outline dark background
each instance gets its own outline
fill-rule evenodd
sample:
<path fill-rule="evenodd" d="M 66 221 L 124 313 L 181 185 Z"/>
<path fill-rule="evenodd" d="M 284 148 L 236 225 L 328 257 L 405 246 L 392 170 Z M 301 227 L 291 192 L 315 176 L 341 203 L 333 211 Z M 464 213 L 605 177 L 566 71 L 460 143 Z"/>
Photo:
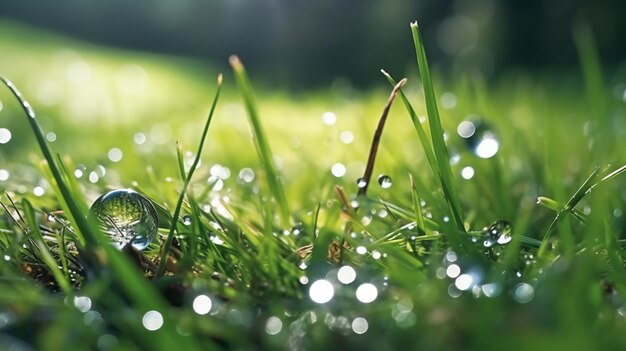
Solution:
<path fill-rule="evenodd" d="M 0 19 L 7 18 L 93 42 L 120 47 L 201 58 L 214 65 L 226 67 L 228 55 L 235 53 L 241 57 L 252 72 L 270 83 L 296 88 L 311 88 L 327 86 L 337 78 L 343 78 L 362 88 L 383 82 L 377 70 L 384 68 L 397 75 L 404 72 L 414 60 L 409 23 L 418 19 L 426 41 L 429 56 L 440 72 L 451 75 L 479 72 L 489 79 L 497 77 L 511 66 L 531 70 L 572 71 L 578 68 L 578 63 L 572 37 L 573 29 L 582 24 L 588 24 L 594 33 L 604 65 L 610 69 L 620 63 L 626 55 L 624 36 L 626 32 L 626 0 L 585 1 L 549 0 L 461 0 L 381 1 L 359 0 L 221 0 L 205 1 L 183 0 L 136 1 L 122 0 L 92 1 L 83 0 L 43 1 L 0 1 Z"/>

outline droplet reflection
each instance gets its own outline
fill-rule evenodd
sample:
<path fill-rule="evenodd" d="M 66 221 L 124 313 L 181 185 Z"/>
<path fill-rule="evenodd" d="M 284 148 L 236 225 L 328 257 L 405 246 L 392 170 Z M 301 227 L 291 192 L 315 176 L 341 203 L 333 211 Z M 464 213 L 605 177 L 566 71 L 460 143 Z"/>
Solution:
<path fill-rule="evenodd" d="M 499 142 L 494 131 L 484 121 L 476 119 L 472 119 L 461 122 L 458 126 L 457 131 L 458 135 L 464 139 L 467 145 L 476 156 L 487 159 L 493 157 L 499 151 Z"/>
<path fill-rule="evenodd" d="M 333 284 L 323 278 L 312 283 L 309 290 L 309 295 L 312 301 L 319 304 L 323 304 L 329 302 L 333 298 L 334 294 L 334 289 Z"/>
<path fill-rule="evenodd" d="M 200 315 L 205 315 L 209 313 L 212 307 L 212 301 L 209 296 L 205 295 L 198 295 L 194 300 L 192 304 L 192 309 L 193 307 L 194 312 Z"/>
<path fill-rule="evenodd" d="M 155 331 L 161 328 L 164 322 L 163 317 L 158 311 L 153 310 L 145 313 L 142 319 L 142 323 L 145 329 L 149 330 L 150 331 Z"/>
<path fill-rule="evenodd" d="M 377 297 L 378 296 L 378 292 L 377 287 L 370 283 L 364 283 L 359 286 L 356 291 L 356 296 L 359 301 L 363 303 L 370 303 L 374 301 Z"/>
<path fill-rule="evenodd" d="M 382 188 L 386 189 L 391 187 L 392 183 L 392 178 L 387 175 L 380 175 L 378 179 L 379 184 Z"/>

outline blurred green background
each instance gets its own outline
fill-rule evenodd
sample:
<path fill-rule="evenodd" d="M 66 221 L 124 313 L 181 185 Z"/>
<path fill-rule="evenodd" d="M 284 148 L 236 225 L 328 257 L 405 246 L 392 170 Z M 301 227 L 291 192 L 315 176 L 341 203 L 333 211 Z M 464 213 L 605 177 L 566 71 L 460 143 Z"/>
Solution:
<path fill-rule="evenodd" d="M 135 50 L 178 55 L 199 59 L 225 71 L 228 55 L 235 53 L 240 55 L 254 73 L 267 81 L 285 88 L 326 87 L 334 83 L 349 82 L 360 88 L 384 83 L 376 73 L 381 66 L 393 72 L 403 72 L 412 62 L 410 35 L 406 25 L 411 21 L 418 20 L 434 65 L 451 76 L 479 72 L 488 77 L 497 77 L 512 69 L 573 71 L 578 65 L 571 31 L 582 23 L 590 24 L 597 38 L 599 49 L 606 64 L 613 67 L 621 62 L 626 53 L 623 43 L 625 3 L 619 0 L 584 1 L 580 0 L 540 0 L 518 1 L 473 0 L 369 1 L 356 0 L 334 1 L 268 0 L 254 1 L 234 0 L 198 1 L 124 1 L 88 2 L 77 0 L 57 2 L 26 1 L 2 2 L 0 6 L 0 18 L 13 20 L 94 43 Z"/>

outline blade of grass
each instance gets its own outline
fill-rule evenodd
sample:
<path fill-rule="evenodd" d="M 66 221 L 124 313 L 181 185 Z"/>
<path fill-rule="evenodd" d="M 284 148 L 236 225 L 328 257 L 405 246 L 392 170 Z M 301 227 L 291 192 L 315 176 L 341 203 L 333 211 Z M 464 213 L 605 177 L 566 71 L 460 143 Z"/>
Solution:
<path fill-rule="evenodd" d="M 57 263 L 45 242 L 36 219 L 34 210 L 30 202 L 25 199 L 22 202 L 22 206 L 26 219 L 38 248 L 42 259 L 50 271 L 61 290 L 67 295 L 71 295 L 72 289 L 70 284 L 67 278 L 59 268 Z M 60 242 L 59 245 L 61 246 L 64 244 Z"/>
<path fill-rule="evenodd" d="M 400 95 L 412 121 L 416 131 L 417 132 L 428 162 L 431 168 L 437 177 L 440 178 L 439 171 L 436 162 L 435 156 L 432 149 L 430 138 L 426 133 L 420 121 L 418 116 L 410 102 L 404 93 L 402 89 L 400 89 Z M 391 85 L 394 86 L 398 83 L 385 71 L 381 70 L 383 74 L 388 80 Z"/>
<path fill-rule="evenodd" d="M 97 245 L 97 236 L 92 236 L 87 219 L 83 214 L 86 213 L 86 206 L 81 206 L 73 197 L 71 192 L 63 178 L 62 173 L 47 143 L 46 138 L 36 118 L 35 112 L 29 103 L 23 98 L 21 93 L 13 83 L 7 79 L 0 76 L 0 80 L 6 85 L 19 102 L 26 116 L 40 149 L 42 152 L 52 174 L 57 187 L 61 194 L 62 198 L 79 230 L 85 238 L 88 244 Z"/>
<path fill-rule="evenodd" d="M 278 205 L 283 228 L 288 227 L 290 214 L 286 196 L 272 157 L 272 153 L 261 124 L 252 88 L 247 75 L 245 68 L 237 56 L 232 55 L 229 60 L 235 75 L 236 81 L 243 98 L 248 114 L 249 120 L 252 126 L 255 145 L 262 167 L 266 174 L 268 190 Z"/>
<path fill-rule="evenodd" d="M 184 181 L 186 178 L 186 174 L 184 166 L 184 157 L 182 151 L 182 144 L 177 141 L 176 144 L 178 166 L 181 178 Z"/>
<path fill-rule="evenodd" d="M 420 199 L 415 186 L 415 182 L 412 174 L 409 174 L 412 198 L 415 215 L 416 223 L 419 229 L 425 231 L 424 221 L 424 217 L 421 208 L 420 203 Z"/>
<path fill-rule="evenodd" d="M 374 167 L 378 148 L 386 120 L 392 104 L 399 90 L 406 84 L 407 80 L 406 77 L 395 85 L 384 107 L 372 140 L 366 168 L 363 176 L 359 182 L 358 196 L 364 196 L 366 193 L 370 182 Z"/>
<path fill-rule="evenodd" d="M 552 199 L 545 197 L 541 196 L 537 198 L 537 204 L 541 205 L 556 212 L 558 212 L 563 206 L 556 201 Z M 571 211 L 572 215 L 574 216 L 582 222 L 586 224 L 586 216 L 583 212 L 576 208 L 572 208 Z"/>
<path fill-rule="evenodd" d="M 555 217 L 547 229 L 545 233 L 537 254 L 539 258 L 544 254 L 547 249 L 548 240 L 553 229 L 563 214 L 570 211 L 585 196 L 592 185 L 593 180 L 596 178 L 600 170 L 598 167 L 596 167 L 574 194 L 570 198 L 566 203 L 557 213 Z"/>
<path fill-rule="evenodd" d="M 437 106 L 437 101 L 423 43 L 417 22 L 413 22 L 410 26 L 412 31 L 417 60 L 418 69 L 421 77 L 424 90 L 425 99 L 433 148 L 437 164 L 444 194 L 450 211 L 458 230 L 465 233 L 462 211 L 456 187 L 450 166 L 448 153 L 443 136 L 443 131 Z"/>
<path fill-rule="evenodd" d="M 172 217 L 170 229 L 166 241 L 161 250 L 160 262 L 157 269 L 156 276 L 158 277 L 162 276 L 165 271 L 167 260 L 173 241 L 179 217 L 188 186 L 199 163 L 202 151 L 208 132 L 219 98 L 223 80 L 223 76 L 219 73 L 217 80 L 217 87 L 212 104 L 205 123 L 196 155 L 190 168 L 186 175 L 182 190 L 181 191 Z M 184 174 L 184 167 L 182 170 L 182 174 Z"/>
<path fill-rule="evenodd" d="M 68 215 L 73 219 L 75 224 L 86 240 L 86 255 L 96 260 L 104 258 L 115 278 L 136 308 L 142 311 L 156 310 L 165 312 L 167 308 L 162 299 L 130 262 L 130 261 L 111 245 L 100 245 L 103 234 L 97 229 L 97 225 L 90 223 L 86 215 L 86 207 L 81 195 L 72 193 L 63 176 L 65 172 L 62 164 L 57 164 L 31 106 L 23 97 L 13 83 L 1 76 L 1 81 L 5 84 L 20 103 L 47 163 L 63 200 L 69 211 Z M 189 348 L 194 350 L 198 349 L 193 340 L 181 336 L 176 330 L 172 317 L 164 313 L 164 326 L 153 336 L 156 343 L 166 349 L 173 349 L 177 347 Z"/>

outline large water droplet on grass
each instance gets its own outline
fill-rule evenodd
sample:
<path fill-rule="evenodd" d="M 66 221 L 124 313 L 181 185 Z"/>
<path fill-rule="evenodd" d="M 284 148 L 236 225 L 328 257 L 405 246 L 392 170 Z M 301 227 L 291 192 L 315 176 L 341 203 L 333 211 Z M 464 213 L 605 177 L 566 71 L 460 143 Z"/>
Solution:
<path fill-rule="evenodd" d="M 380 175 L 378 179 L 378 181 L 381 187 L 386 189 L 391 187 L 392 183 L 392 178 L 387 175 Z"/>
<path fill-rule="evenodd" d="M 476 119 L 466 120 L 460 123 L 457 128 L 457 132 L 465 141 L 467 145 L 475 155 L 481 158 L 491 158 L 499 151 L 499 141 L 491 126 L 483 121 Z"/>
<path fill-rule="evenodd" d="M 92 205 L 90 211 L 90 215 L 97 220 L 102 231 L 110 237 L 116 247 L 121 248 L 129 244 L 139 250 L 145 249 L 155 238 L 157 230 L 157 216 L 155 208 L 147 198 L 140 194 L 130 189 L 119 189 L 107 193 L 99 197 Z"/>
<path fill-rule="evenodd" d="M 483 245 L 486 247 L 490 247 L 496 244 L 503 245 L 509 243 L 512 239 L 511 233 L 513 229 L 509 221 L 503 220 L 498 220 L 483 229 Z"/>

